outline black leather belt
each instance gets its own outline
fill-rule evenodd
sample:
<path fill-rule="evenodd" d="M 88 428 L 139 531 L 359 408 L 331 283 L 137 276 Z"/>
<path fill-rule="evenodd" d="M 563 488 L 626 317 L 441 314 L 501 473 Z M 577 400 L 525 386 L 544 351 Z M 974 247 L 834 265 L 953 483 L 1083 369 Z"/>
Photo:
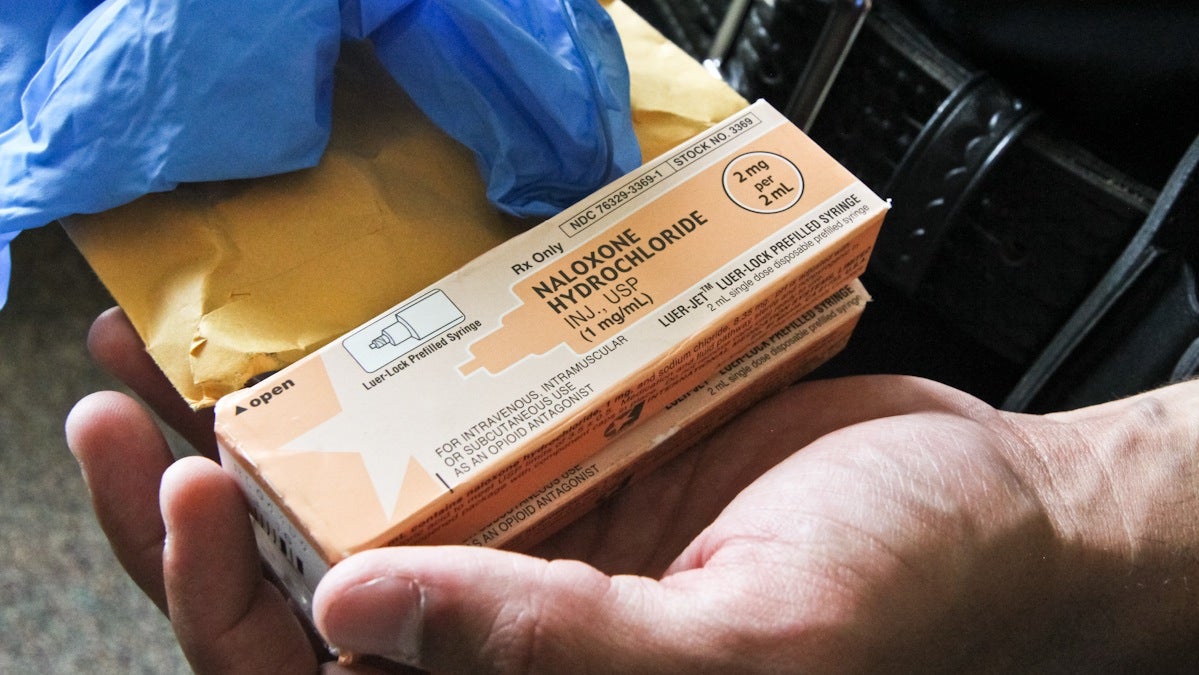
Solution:
<path fill-rule="evenodd" d="M 1194 373 L 1199 356 L 1199 312 L 1192 276 L 1198 246 L 1189 212 L 1197 189 L 1195 172 L 1185 157 L 1161 196 L 1068 140 L 1030 103 L 1019 98 L 1004 84 L 937 42 L 892 2 L 802 0 L 632 0 L 628 3 L 697 58 L 706 58 L 748 99 L 764 98 L 786 111 L 821 145 L 893 205 L 867 274 L 867 286 L 880 300 L 868 314 L 838 372 L 896 370 L 935 377 L 1014 410 L 1046 410 L 1104 400 Z M 1157 346 L 1116 345 L 1135 326 Z M 1120 307 L 1138 286 L 1136 306 Z M 814 83 L 813 70 L 826 79 Z"/>

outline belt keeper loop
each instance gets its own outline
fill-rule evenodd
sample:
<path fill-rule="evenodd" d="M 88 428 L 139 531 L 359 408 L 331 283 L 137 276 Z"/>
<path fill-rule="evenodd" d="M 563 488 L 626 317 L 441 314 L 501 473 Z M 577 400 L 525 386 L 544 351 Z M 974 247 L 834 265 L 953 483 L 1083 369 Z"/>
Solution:
<path fill-rule="evenodd" d="M 995 79 L 980 73 L 965 82 L 949 95 L 926 125 L 903 159 L 882 194 L 895 203 L 881 234 L 871 268 L 910 297 L 915 294 L 942 240 L 1005 151 L 1038 117 L 1039 113 L 1011 94 Z"/>

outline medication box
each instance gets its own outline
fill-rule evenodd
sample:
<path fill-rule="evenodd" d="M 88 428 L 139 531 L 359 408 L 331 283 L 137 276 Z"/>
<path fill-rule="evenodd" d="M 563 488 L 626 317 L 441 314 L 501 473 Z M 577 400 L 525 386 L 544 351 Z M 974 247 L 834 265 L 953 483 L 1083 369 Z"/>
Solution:
<path fill-rule="evenodd" d="M 247 493 L 269 561 L 297 589 L 313 589 L 329 566 L 357 551 L 384 545 L 462 543 L 534 493 L 705 381 L 731 360 L 780 330 L 861 275 L 888 206 L 766 103 L 760 101 L 529 231 L 500 245 L 433 285 L 288 368 L 218 401 L 216 430 L 223 461 Z"/>

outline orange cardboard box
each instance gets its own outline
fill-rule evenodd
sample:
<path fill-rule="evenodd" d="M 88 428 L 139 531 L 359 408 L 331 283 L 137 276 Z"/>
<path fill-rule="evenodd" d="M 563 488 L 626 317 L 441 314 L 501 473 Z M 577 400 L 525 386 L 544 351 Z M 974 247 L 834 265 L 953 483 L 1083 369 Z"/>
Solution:
<path fill-rule="evenodd" d="M 263 532 L 264 545 L 311 589 L 331 565 L 357 551 L 391 544 L 460 543 L 545 485 L 697 386 L 727 363 L 861 275 L 888 206 L 765 102 L 758 102 L 561 213 L 487 253 L 313 354 L 255 385 L 218 401 L 216 429 L 224 464 L 242 484 Z"/>

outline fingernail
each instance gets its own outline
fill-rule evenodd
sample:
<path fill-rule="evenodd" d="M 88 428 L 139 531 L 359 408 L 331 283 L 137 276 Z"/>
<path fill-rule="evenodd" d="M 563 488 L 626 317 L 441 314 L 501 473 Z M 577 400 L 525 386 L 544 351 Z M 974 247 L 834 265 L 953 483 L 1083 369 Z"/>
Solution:
<path fill-rule="evenodd" d="M 404 665 L 419 667 L 423 627 L 424 595 L 420 586 L 412 578 L 378 577 L 348 589 L 336 599 L 327 614 L 326 637 L 342 654 L 371 655 L 382 657 Z"/>

